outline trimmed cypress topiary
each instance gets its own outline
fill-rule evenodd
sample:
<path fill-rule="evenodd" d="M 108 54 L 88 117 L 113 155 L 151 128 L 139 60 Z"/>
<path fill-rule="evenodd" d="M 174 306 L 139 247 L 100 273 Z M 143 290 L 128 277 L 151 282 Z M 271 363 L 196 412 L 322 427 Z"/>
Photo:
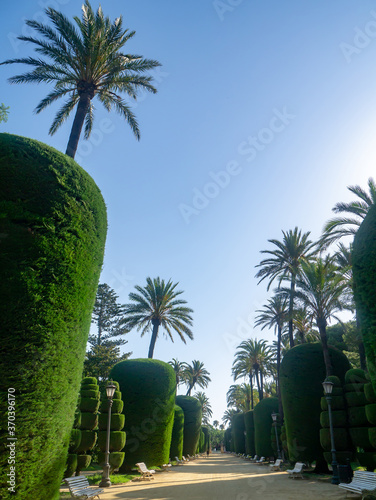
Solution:
<path fill-rule="evenodd" d="M 326 374 L 321 343 L 308 343 L 295 346 L 286 353 L 281 363 L 280 380 L 281 393 L 285 420 L 286 433 L 289 455 L 289 459 L 293 462 L 299 461 L 311 463 L 316 460 L 320 464 L 325 464 L 323 457 L 323 452 L 320 442 L 320 426 L 321 400 L 323 393 L 322 382 L 326 379 Z M 329 346 L 329 353 L 334 373 L 343 383 L 346 371 L 350 368 L 349 362 L 343 353 Z M 338 397 L 338 410 L 343 409 L 340 396 L 334 396 L 333 401 Z M 326 401 L 323 410 L 327 410 Z"/>
<path fill-rule="evenodd" d="M 224 438 L 226 451 L 229 452 L 233 451 L 232 444 L 232 431 L 231 427 L 225 430 Z"/>
<path fill-rule="evenodd" d="M 244 454 L 246 450 L 245 449 L 245 430 L 244 413 L 240 413 L 234 415 L 232 419 L 232 437 L 234 445 L 234 451 L 237 453 Z"/>
<path fill-rule="evenodd" d="M 14 388 L 17 403 L 17 495 L 21 498 L 32 498 L 36 500 L 56 500 L 59 496 L 59 488 L 65 469 L 70 432 L 72 428 L 95 295 L 102 265 L 106 230 L 106 209 L 100 191 L 90 176 L 71 158 L 37 141 L 8 134 L 0 134 L 0 227 L 1 241 L 0 264 L 1 372 L 1 400 L 6 401 L 8 388 Z M 6 471 L 8 455 L 5 434 L 1 440 L 0 468 Z M 3 411 L 0 418 L 0 428 L 6 428 L 6 415 Z M 8 486 L 4 475 L 0 487 L 5 492 Z"/>
<path fill-rule="evenodd" d="M 209 429 L 206 427 L 202 427 L 202 431 L 204 435 L 204 447 L 203 451 L 206 452 L 211 450 L 211 442 Z"/>
<path fill-rule="evenodd" d="M 175 407 L 176 377 L 173 369 L 169 364 L 153 359 L 134 359 L 122 361 L 112 368 L 110 376 L 118 382 L 125 402 L 125 422 L 124 429 L 128 435 L 125 447 L 125 461 L 120 471 L 128 471 L 134 467 L 137 462 L 145 462 L 148 467 L 162 465 L 168 462 L 170 449 Z"/>
<path fill-rule="evenodd" d="M 252 457 L 256 454 L 255 447 L 255 438 L 254 419 L 253 410 L 248 410 L 244 415 L 244 419 L 246 435 L 245 438 L 246 452 L 247 454 L 252 456 Z"/>
<path fill-rule="evenodd" d="M 199 441 L 202 417 L 202 409 L 198 400 L 192 397 L 180 395 L 176 397 L 176 404 L 180 406 L 184 412 L 184 427 L 183 450 L 183 455 L 194 455 Z"/>
<path fill-rule="evenodd" d="M 274 456 L 274 453 L 271 442 L 271 432 L 273 420 L 270 414 L 278 412 L 278 399 L 273 397 L 262 399 L 255 407 L 254 412 L 255 442 L 255 449 L 258 456 L 270 457 Z"/>
<path fill-rule="evenodd" d="M 184 413 L 181 407 L 175 404 L 174 417 L 174 422 L 172 431 L 172 435 L 170 448 L 170 452 L 169 456 L 174 460 L 177 456 L 180 460 L 182 459 L 183 451 L 184 424 Z"/>

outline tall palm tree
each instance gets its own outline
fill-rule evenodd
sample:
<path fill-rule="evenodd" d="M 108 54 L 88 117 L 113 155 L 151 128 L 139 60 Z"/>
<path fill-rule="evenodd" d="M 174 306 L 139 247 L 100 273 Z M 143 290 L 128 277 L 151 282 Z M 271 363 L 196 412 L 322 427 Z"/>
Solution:
<path fill-rule="evenodd" d="M 290 281 L 290 286 L 291 292 L 289 296 L 289 313 L 288 328 L 290 347 L 294 347 L 293 328 L 294 294 L 297 276 L 298 276 L 303 262 L 309 262 L 315 253 L 315 244 L 308 239 L 311 232 L 302 233 L 296 226 L 294 230 L 282 231 L 283 235 L 282 241 L 274 239 L 267 240 L 277 248 L 272 250 L 264 250 L 260 252 L 271 256 L 261 261 L 256 267 L 260 268 L 256 275 L 259 280 L 258 284 L 265 279 L 269 279 L 268 290 L 275 279 L 278 279 L 279 287 L 282 281 L 286 280 Z"/>
<path fill-rule="evenodd" d="M 186 363 L 178 361 L 175 357 L 172 360 L 168 362 L 171 365 L 175 372 L 176 382 L 176 390 L 180 384 L 184 381 L 184 371 L 186 367 Z"/>
<path fill-rule="evenodd" d="M 236 384 L 231 385 L 226 395 L 227 402 L 227 406 L 234 407 L 239 411 L 245 412 L 251 410 L 251 388 L 250 384 L 243 383 L 242 385 Z M 253 393 L 253 397 L 257 404 L 258 400 L 258 396 L 254 394 Z"/>
<path fill-rule="evenodd" d="M 235 409 L 231 408 L 225 411 L 223 416 L 222 418 L 222 422 L 223 420 L 224 424 L 231 424 L 233 416 L 239 413 L 239 411 Z"/>
<path fill-rule="evenodd" d="M 209 376 L 209 372 L 204 368 L 204 363 L 197 360 L 193 360 L 191 365 L 187 364 L 184 371 L 184 375 L 185 381 L 188 387 L 186 395 L 190 396 L 193 388 L 197 385 L 202 388 L 206 388 L 211 380 Z"/>
<path fill-rule="evenodd" d="M 129 330 L 136 327 L 138 331 L 141 330 L 141 337 L 150 330 L 152 331 L 150 345 L 148 354 L 148 358 L 153 358 L 154 348 L 158 335 L 160 325 L 163 329 L 165 334 L 173 341 L 172 330 L 176 332 L 184 343 L 186 343 L 185 336 L 193 340 L 193 333 L 189 327 L 192 325 L 192 309 L 185 307 L 186 301 L 178 298 L 183 292 L 176 290 L 178 283 L 173 284 L 171 280 L 166 283 L 158 277 L 154 279 L 147 277 L 147 284 L 144 288 L 138 285 L 134 288 L 140 293 L 130 293 L 129 298 L 132 302 L 124 306 L 125 315 L 124 324 Z"/>
<path fill-rule="evenodd" d="M 333 207 L 332 211 L 337 214 L 347 214 L 331 219 L 325 224 L 322 237 L 320 240 L 320 244 L 325 247 L 345 236 L 354 236 L 367 214 L 370 207 L 376 203 L 376 184 L 373 178 L 369 178 L 368 183 L 369 193 L 358 185 L 352 186 L 347 186 L 350 191 L 359 198 L 349 203 L 339 202 Z"/>
<path fill-rule="evenodd" d="M 349 299 L 347 285 L 343 277 L 339 272 L 331 256 L 327 256 L 324 258 L 318 258 L 315 262 L 303 263 L 302 267 L 302 271 L 296 283 L 297 287 L 296 296 L 299 301 L 310 313 L 316 324 L 320 334 L 327 376 L 332 375 L 332 367 L 329 355 L 326 330 L 328 321 L 340 310 L 352 308 Z M 281 289 L 281 293 L 290 294 L 291 290 L 287 289 Z"/>
<path fill-rule="evenodd" d="M 250 381 L 252 399 L 251 403 L 253 409 L 253 387 L 252 380 L 254 375 L 256 380 L 259 396 L 259 400 L 263 400 L 263 384 L 264 378 L 268 371 L 272 356 L 271 351 L 265 340 L 250 339 L 242 342 L 237 348 L 235 355 L 235 359 L 233 363 L 232 372 L 235 380 L 248 374 Z"/>
<path fill-rule="evenodd" d="M 256 316 L 255 326 L 261 326 L 262 330 L 266 328 L 273 328 L 277 334 L 277 392 L 280 400 L 279 389 L 279 378 L 281 358 L 282 331 L 288 318 L 287 298 L 279 295 L 277 295 L 268 300 L 268 304 L 262 309 L 255 311 L 261 313 Z M 282 408 L 282 403 L 280 403 L 280 408 Z"/>
<path fill-rule="evenodd" d="M 82 10 L 82 18 L 74 17 L 74 24 L 61 13 L 50 7 L 46 9 L 46 13 L 53 27 L 34 20 L 27 20 L 26 24 L 42 37 L 18 36 L 20 40 L 36 44 L 35 51 L 46 59 L 30 57 L 5 60 L 2 64 L 22 63 L 34 67 L 32 71 L 11 77 L 9 83 L 54 83 L 53 89 L 36 107 L 37 114 L 60 98 L 68 98 L 57 113 L 49 131 L 52 136 L 66 120 L 72 111 L 76 108 L 75 116 L 67 147 L 66 154 L 74 158 L 82 129 L 85 122 L 84 138 L 89 138 L 92 129 L 94 105 L 92 101 L 96 96 L 108 112 L 113 108 L 127 121 L 137 139 L 141 138 L 137 121 L 128 104 L 119 94 L 124 93 L 135 101 L 140 88 L 156 94 L 152 77 L 144 74 L 148 70 L 160 66 L 159 62 L 121 52 L 126 43 L 135 35 L 135 31 L 124 30 L 122 16 L 118 17 L 113 23 L 104 14 L 100 6 L 95 14 L 88 0 L 85 0 Z"/>
<path fill-rule="evenodd" d="M 197 392 L 193 397 L 198 400 L 201 406 L 202 410 L 202 424 L 207 425 L 209 425 L 209 420 L 212 416 L 213 412 L 208 398 L 204 392 Z"/>

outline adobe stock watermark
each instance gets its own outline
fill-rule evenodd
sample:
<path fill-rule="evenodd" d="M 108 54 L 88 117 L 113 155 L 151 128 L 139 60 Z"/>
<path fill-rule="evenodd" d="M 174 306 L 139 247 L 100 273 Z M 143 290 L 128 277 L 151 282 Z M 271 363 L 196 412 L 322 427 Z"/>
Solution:
<path fill-rule="evenodd" d="M 353 56 L 361 53 L 376 37 L 376 11 L 372 10 L 370 13 L 371 19 L 361 28 L 357 26 L 354 29 L 354 34 L 351 43 L 346 42 L 342 42 L 338 45 L 340 49 L 348 64 L 352 61 Z"/>
<path fill-rule="evenodd" d="M 212 3 L 214 9 L 217 14 L 221 22 L 225 19 L 225 15 L 234 11 L 236 7 L 243 3 L 244 0 L 214 0 Z"/>
<path fill-rule="evenodd" d="M 48 24 L 49 19 L 45 11 L 48 7 L 50 7 L 56 10 L 59 10 L 61 5 L 67 5 L 71 0 L 49 0 L 45 1 L 39 0 L 38 5 L 42 10 L 37 10 L 31 18 L 22 17 L 21 20 L 23 24 L 21 30 L 21 35 L 27 37 L 36 35 L 33 29 L 26 25 L 26 20 L 31 20 L 36 21 L 43 24 Z M 15 53 L 19 53 L 19 46 L 24 42 L 18 39 L 19 35 L 9 31 L 7 37 Z"/>
<path fill-rule="evenodd" d="M 229 352 L 234 352 L 242 341 L 244 341 L 254 337 L 254 327 L 256 311 L 260 309 L 262 303 L 256 303 L 256 301 L 253 305 L 252 310 L 245 319 L 239 316 L 236 319 L 236 327 L 235 332 L 230 333 L 226 332 L 221 336 L 226 345 Z"/>
<path fill-rule="evenodd" d="M 121 272 L 117 272 L 119 271 L 115 269 L 112 269 L 111 272 L 112 277 L 109 281 L 109 286 L 114 289 L 115 289 L 117 293 L 121 293 L 122 292 L 131 286 L 131 284 L 134 280 L 134 276 L 132 276 L 128 275 L 125 268 L 122 268 Z"/>
<path fill-rule="evenodd" d="M 242 172 L 243 168 L 239 159 L 233 159 L 227 163 L 225 169 L 216 172 L 210 171 L 209 176 L 211 180 L 200 189 L 196 187 L 193 190 L 193 196 L 190 204 L 182 203 L 178 205 L 178 209 L 186 224 L 190 223 L 192 216 L 197 216 L 205 209 L 209 206 L 211 200 L 215 199 L 230 184 L 231 180 Z M 276 108 L 272 109 L 273 114 L 267 126 L 262 128 L 254 135 L 249 137 L 238 145 L 237 152 L 241 157 L 245 157 L 243 161 L 251 163 L 257 158 L 259 154 L 267 148 L 272 143 L 276 136 L 282 133 L 296 116 L 288 111 L 286 105 L 280 110 Z"/>

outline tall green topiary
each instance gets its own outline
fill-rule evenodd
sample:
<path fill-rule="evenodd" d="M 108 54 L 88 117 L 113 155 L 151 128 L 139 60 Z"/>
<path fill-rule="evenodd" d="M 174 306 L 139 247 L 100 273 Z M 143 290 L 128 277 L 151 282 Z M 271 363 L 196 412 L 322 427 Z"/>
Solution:
<path fill-rule="evenodd" d="M 238 413 L 233 416 L 232 421 L 232 437 L 234 445 L 234 451 L 237 453 L 244 454 L 246 450 L 245 449 L 245 430 L 244 413 Z"/>
<path fill-rule="evenodd" d="M 124 414 L 125 418 L 124 430 L 128 433 L 125 448 L 125 460 L 120 470 L 128 471 L 134 467 L 137 462 L 145 462 L 148 467 L 161 465 L 168 462 L 170 449 L 175 407 L 176 378 L 173 368 L 168 364 L 158 360 L 150 359 L 134 359 L 123 361 L 115 365 L 110 372 L 111 378 L 119 383 L 125 406 Z"/>
<path fill-rule="evenodd" d="M 201 427 L 200 431 L 200 435 L 198 445 L 196 451 L 199 453 L 203 453 L 205 449 L 205 435 Z"/>
<path fill-rule="evenodd" d="M 204 435 L 204 440 L 203 451 L 206 452 L 211 449 L 211 442 L 210 433 L 208 427 L 203 426 L 202 429 L 202 431 Z"/>
<path fill-rule="evenodd" d="M 272 397 L 261 400 L 255 407 L 254 412 L 255 442 L 255 451 L 258 456 L 273 457 L 274 453 L 271 442 L 271 430 L 273 421 L 271 415 L 273 413 L 277 413 L 279 405 L 277 398 Z"/>
<path fill-rule="evenodd" d="M 252 456 L 252 457 L 256 454 L 255 447 L 255 436 L 254 421 L 254 417 L 253 410 L 250 410 L 244 414 L 245 431 L 246 431 L 245 439 L 246 451 L 247 454 Z"/>
<path fill-rule="evenodd" d="M 1 401 L 6 401 L 8 388 L 14 389 L 17 407 L 17 497 L 38 500 L 57 500 L 65 467 L 70 434 L 73 424 L 93 306 L 101 268 L 106 234 L 106 209 L 100 191 L 90 176 L 69 157 L 37 141 L 7 134 L 0 134 L 0 307 L 1 329 L 0 356 Z M 0 467 L 3 472 L 0 485 L 6 499 L 10 496 L 7 492 L 8 452 L 5 435 L 1 438 Z M 6 413 L 1 411 L 0 428 L 6 429 Z"/>
<path fill-rule="evenodd" d="M 232 431 L 231 427 L 225 430 L 224 439 L 226 451 L 229 452 L 233 451 L 232 440 Z"/>
<path fill-rule="evenodd" d="M 376 303 L 375 299 L 376 287 L 376 205 L 372 205 L 359 228 L 354 238 L 352 253 L 353 285 L 354 295 L 356 306 L 357 318 L 359 322 L 367 359 L 367 366 L 375 392 L 376 390 Z"/>
<path fill-rule="evenodd" d="M 175 405 L 174 420 L 170 449 L 170 455 L 169 455 L 171 459 L 176 459 L 174 458 L 178 457 L 180 461 L 182 459 L 183 451 L 184 426 L 184 412 L 180 406 Z"/>
<path fill-rule="evenodd" d="M 352 461 L 354 449 L 349 438 L 348 426 L 347 405 L 343 392 L 341 380 L 335 376 L 331 376 L 326 379 L 333 383 L 331 406 L 332 408 L 331 414 L 332 418 L 334 442 L 336 451 L 336 458 L 338 463 L 342 465 L 346 465 L 348 460 Z M 331 443 L 330 424 L 328 406 L 325 395 L 321 399 L 321 405 L 322 411 L 320 417 L 320 423 L 322 428 L 320 430 L 320 442 L 324 452 L 324 457 L 328 464 L 332 463 Z"/>
<path fill-rule="evenodd" d="M 274 457 L 278 457 L 278 450 L 279 448 L 279 453 L 281 453 L 282 446 L 281 431 L 281 423 L 279 414 L 277 414 L 277 421 L 272 423 L 271 432 L 271 445 L 273 450 L 274 456 Z M 276 435 L 276 428 L 277 430 L 277 437 Z M 278 446 L 277 443 L 277 439 L 278 437 Z"/>
<path fill-rule="evenodd" d="M 285 420 L 285 424 L 289 458 L 293 462 L 300 461 L 310 463 L 316 460 L 319 463 L 324 464 L 323 452 L 320 442 L 320 419 L 321 407 L 320 402 L 323 390 L 322 383 L 326 377 L 326 373 L 321 343 L 309 343 L 296 346 L 286 353 L 281 363 L 280 380 L 281 394 Z M 346 371 L 350 368 L 349 362 L 343 353 L 329 346 L 329 352 L 334 374 L 343 382 Z"/>
<path fill-rule="evenodd" d="M 202 417 L 202 407 L 197 399 L 189 396 L 182 396 L 180 395 L 176 397 L 176 404 L 182 408 L 184 412 L 184 432 L 183 451 L 183 455 L 194 455 L 199 441 Z"/>

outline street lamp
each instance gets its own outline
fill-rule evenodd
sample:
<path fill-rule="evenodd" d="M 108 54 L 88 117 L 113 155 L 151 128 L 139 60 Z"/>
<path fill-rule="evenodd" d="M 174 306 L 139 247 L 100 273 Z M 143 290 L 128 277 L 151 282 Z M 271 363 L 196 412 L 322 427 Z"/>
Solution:
<path fill-rule="evenodd" d="M 329 422 L 330 428 L 331 443 L 332 463 L 333 474 L 331 483 L 337 485 L 340 483 L 339 479 L 338 470 L 338 466 L 336 458 L 336 453 L 334 441 L 334 435 L 332 418 L 332 414 L 331 403 L 332 397 L 331 395 L 334 384 L 326 379 L 322 384 L 323 385 L 325 397 L 328 405 Z"/>
<path fill-rule="evenodd" d="M 113 402 L 113 397 L 116 390 L 116 385 L 109 383 L 106 387 L 106 392 L 109 403 L 108 416 L 107 428 L 106 441 L 105 464 L 103 468 L 103 472 L 102 479 L 99 485 L 101 487 L 110 487 L 111 483 L 109 475 L 110 468 L 109 459 L 110 432 L 111 422 L 111 410 Z"/>
<path fill-rule="evenodd" d="M 278 414 L 276 413 L 272 413 L 271 416 L 273 421 L 275 425 L 275 429 L 277 448 L 277 458 L 280 459 L 281 459 L 281 454 L 279 444 L 278 434 L 277 429 L 277 420 Z"/>

